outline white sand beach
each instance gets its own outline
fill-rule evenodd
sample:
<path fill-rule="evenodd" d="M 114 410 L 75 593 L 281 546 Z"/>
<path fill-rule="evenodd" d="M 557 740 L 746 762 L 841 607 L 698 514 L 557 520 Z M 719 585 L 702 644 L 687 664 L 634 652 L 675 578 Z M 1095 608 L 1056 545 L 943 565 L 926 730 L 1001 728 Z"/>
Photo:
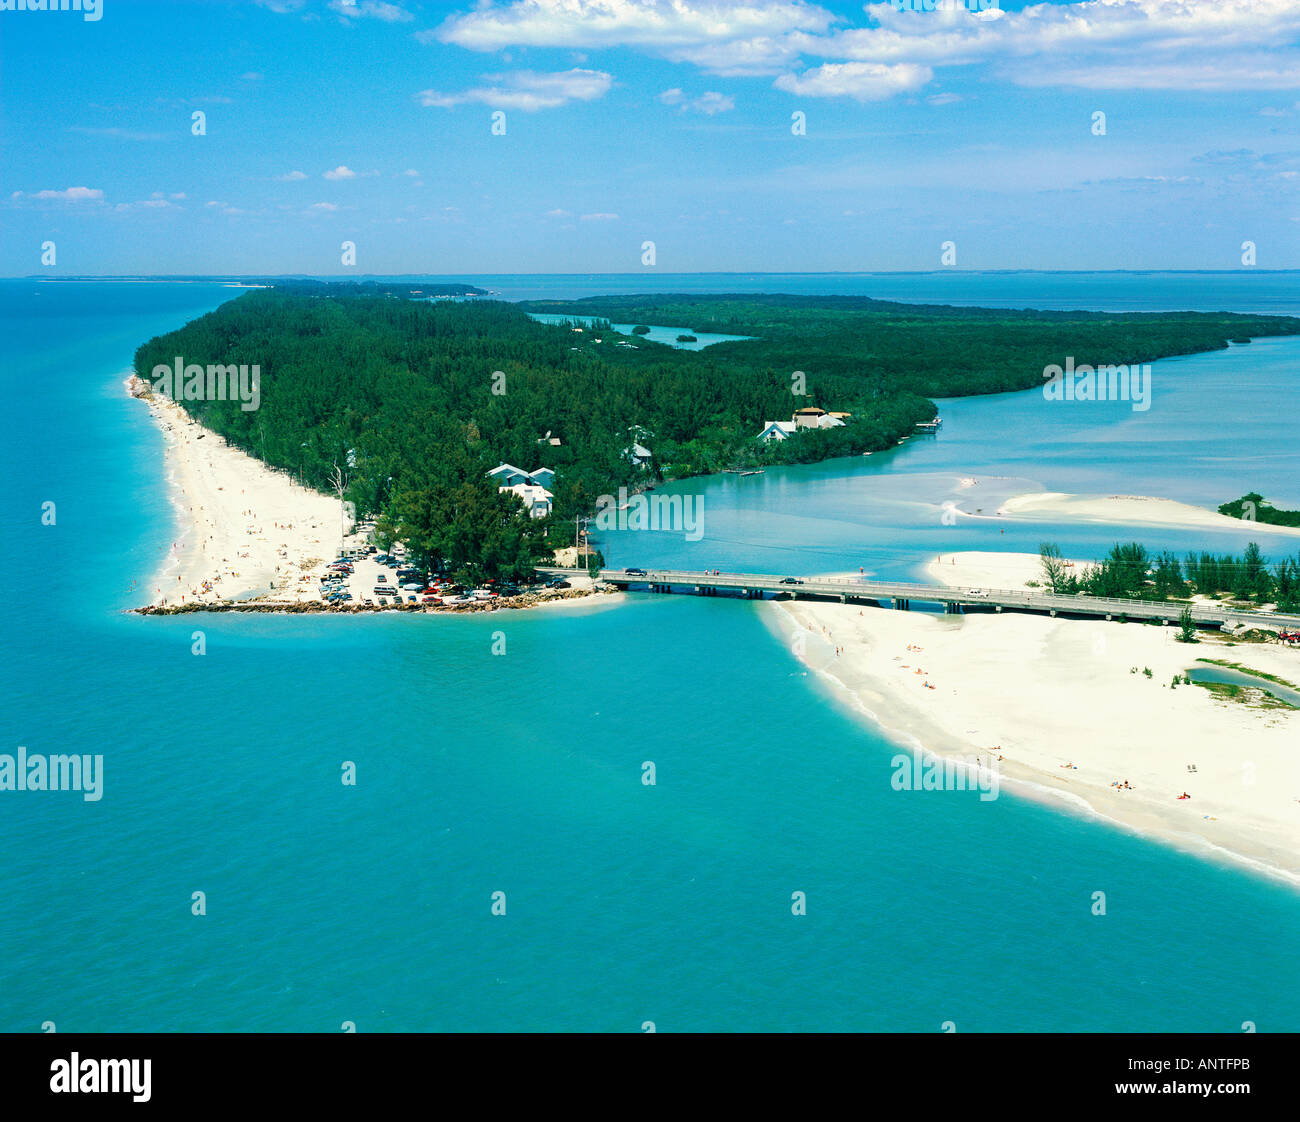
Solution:
<path fill-rule="evenodd" d="M 979 551 L 938 554 L 926 567 L 927 582 L 962 588 L 980 588 L 992 590 L 1022 590 L 1031 580 L 1043 584 L 1040 555 L 1027 553 Z M 1071 559 L 1064 562 L 1074 571 L 1081 571 L 1090 562 Z"/>
<path fill-rule="evenodd" d="M 176 403 L 156 396 L 146 403 L 164 433 L 166 466 L 178 515 L 176 534 L 160 571 L 146 588 L 154 605 L 176 605 L 257 597 L 285 601 L 312 600 L 318 596 L 315 578 L 337 554 L 341 539 L 343 510 L 339 500 L 312 491 L 229 445 L 220 436 L 195 423 Z"/>
<path fill-rule="evenodd" d="M 1063 519 L 1080 521 L 1239 531 L 1247 525 L 1253 533 L 1300 537 L 1300 527 L 1287 527 L 1261 522 L 1250 523 L 1200 507 L 1167 499 L 1127 495 L 1093 496 L 1053 492 L 1031 492 L 1012 497 L 1001 504 L 997 516 L 1008 516 L 1030 520 L 1058 521 Z"/>
<path fill-rule="evenodd" d="M 945 616 L 842 604 L 784 601 L 773 608 L 798 657 L 844 690 L 846 702 L 874 717 L 891 736 L 944 756 L 998 758 L 1002 786 L 1090 813 L 1189 849 L 1262 867 L 1300 884 L 1300 711 L 1256 708 L 1216 697 L 1201 686 L 1169 684 L 1203 658 L 1223 659 L 1300 683 L 1300 648 L 1229 642 L 1207 632 L 1196 645 L 1178 643 L 1175 628 L 1006 613 Z M 932 575 L 958 575 L 953 584 L 1015 587 L 1013 569 L 1030 575 L 1031 554 L 999 562 L 987 555 L 957 556 L 957 564 L 931 564 Z"/>

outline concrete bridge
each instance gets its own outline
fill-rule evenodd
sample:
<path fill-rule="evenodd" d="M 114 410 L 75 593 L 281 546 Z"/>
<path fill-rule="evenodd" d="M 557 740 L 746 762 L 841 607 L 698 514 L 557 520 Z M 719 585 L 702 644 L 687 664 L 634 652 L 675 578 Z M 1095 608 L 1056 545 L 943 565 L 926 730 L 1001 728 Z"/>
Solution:
<path fill-rule="evenodd" d="M 796 598 L 866 604 L 908 610 L 913 602 L 941 605 L 947 614 L 960 614 L 973 609 L 998 612 L 1008 610 L 1058 615 L 1177 622 L 1184 607 L 1189 607 L 1197 626 L 1221 628 L 1233 624 L 1273 629 L 1300 630 L 1300 616 L 1245 611 L 1198 603 L 1190 604 L 1059 594 L 1028 589 L 1016 590 L 974 589 L 849 578 L 792 578 L 761 574 L 671 570 L 648 570 L 641 573 L 607 569 L 600 572 L 600 579 L 621 588 L 642 587 L 655 592 L 689 592 L 701 595 L 733 594 L 753 600 L 772 594 L 786 594 Z"/>

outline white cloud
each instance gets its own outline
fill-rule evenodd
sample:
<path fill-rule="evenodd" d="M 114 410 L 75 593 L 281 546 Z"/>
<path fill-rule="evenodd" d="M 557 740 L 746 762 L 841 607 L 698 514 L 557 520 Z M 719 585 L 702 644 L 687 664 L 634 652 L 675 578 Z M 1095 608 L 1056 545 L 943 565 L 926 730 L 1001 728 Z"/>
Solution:
<path fill-rule="evenodd" d="M 599 221 L 611 221 L 619 219 L 619 215 L 614 213 L 597 212 L 595 213 L 581 214 L 580 221 L 588 222 Z"/>
<path fill-rule="evenodd" d="M 866 25 L 854 27 L 808 0 L 522 0 L 477 0 L 472 10 L 448 17 L 436 30 L 416 36 L 487 53 L 511 48 L 632 49 L 725 76 L 781 75 L 778 87 L 807 96 L 847 96 L 868 100 L 915 88 L 916 75 L 942 68 L 976 65 L 1016 85 L 1122 89 L 1300 89 L 1300 0 L 1081 0 L 1071 3 L 1033 3 L 1019 10 L 966 11 L 963 6 L 932 12 L 901 10 L 888 2 L 864 4 Z M 817 61 L 803 71 L 802 60 Z"/>
<path fill-rule="evenodd" d="M 93 189 L 81 186 L 60 190 L 46 189 L 27 195 L 26 197 L 42 200 L 81 201 L 100 201 L 104 199 L 104 192 L 100 189 Z M 23 197 L 24 192 L 14 192 L 13 198 Z"/>
<path fill-rule="evenodd" d="M 1296 49 L 1300 0 L 1216 0 L 1199 4 L 1185 0 L 1084 0 L 1074 3 L 1037 3 L 1018 11 L 952 12 L 921 13 L 895 9 L 891 3 L 868 3 L 864 9 L 875 27 L 841 29 L 807 52 L 855 61 L 949 66 L 979 63 L 991 65 L 999 76 L 1023 86 L 1071 86 L 1099 89 L 1234 89 L 1300 87 L 1300 54 Z"/>
<path fill-rule="evenodd" d="M 330 0 L 328 8 L 341 17 L 345 23 L 352 19 L 371 18 L 390 23 L 409 22 L 414 18 L 412 14 L 398 5 L 381 0 Z"/>
<path fill-rule="evenodd" d="M 343 180 L 355 178 L 358 174 L 344 165 L 341 165 L 336 168 L 323 173 L 323 177 L 328 180 Z"/>
<path fill-rule="evenodd" d="M 848 63 L 828 63 L 799 75 L 783 75 L 775 81 L 776 87 L 800 97 L 850 97 L 861 102 L 887 99 L 901 93 L 914 91 L 925 85 L 934 74 L 929 67 L 906 63 L 887 65 L 875 63 L 852 62 Z"/>
<path fill-rule="evenodd" d="M 485 0 L 470 12 L 449 17 L 434 33 L 418 36 L 426 41 L 432 38 L 478 51 L 497 51 L 511 47 L 558 47 L 581 50 L 621 47 L 633 47 L 674 61 L 691 62 L 718 74 L 770 74 L 789 64 L 799 52 L 797 33 L 824 33 L 835 18 L 828 12 L 805 0 L 751 0 L 747 4 L 720 0 L 517 0 L 503 4 Z"/>
<path fill-rule="evenodd" d="M 295 170 L 288 173 L 274 177 L 277 182 L 288 182 L 304 180 L 308 178 L 306 174 L 299 170 Z"/>
<path fill-rule="evenodd" d="M 333 212 L 339 209 L 336 204 L 328 202 L 318 202 L 308 208 L 309 212 Z"/>
<path fill-rule="evenodd" d="M 680 112 L 692 111 L 711 116 L 734 109 L 735 103 L 734 97 L 709 90 L 695 98 L 688 98 L 679 87 L 664 91 L 658 96 L 658 100 L 667 105 L 677 107 Z"/>
<path fill-rule="evenodd" d="M 403 172 L 404 177 L 418 178 L 421 173 L 414 169 L 408 169 Z"/>
<path fill-rule="evenodd" d="M 449 95 L 428 89 L 417 95 L 421 104 L 428 107 L 450 107 L 471 102 L 489 105 L 496 109 L 516 109 L 529 112 L 561 106 L 574 101 L 591 101 L 604 96 L 612 86 L 612 76 L 605 72 L 575 68 L 568 71 L 553 73 L 522 71 L 483 76 L 489 84 Z"/>

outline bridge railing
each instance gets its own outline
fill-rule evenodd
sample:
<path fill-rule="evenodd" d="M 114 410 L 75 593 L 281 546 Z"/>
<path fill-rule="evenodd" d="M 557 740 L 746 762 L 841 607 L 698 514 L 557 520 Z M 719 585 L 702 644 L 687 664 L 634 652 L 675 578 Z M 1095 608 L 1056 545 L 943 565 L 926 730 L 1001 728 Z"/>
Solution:
<path fill-rule="evenodd" d="M 797 584 L 784 584 L 785 578 L 772 574 L 677 570 L 646 570 L 644 575 L 629 575 L 623 570 L 606 570 L 601 570 L 600 579 L 625 583 L 674 583 L 785 591 L 856 595 L 868 598 L 913 599 L 936 603 L 1015 604 L 1067 611 L 1106 611 L 1159 618 L 1174 618 L 1188 605 L 1196 618 L 1203 621 L 1257 623 L 1286 627 L 1300 627 L 1300 616 L 1253 612 L 1218 606 L 1046 592 L 1022 589 L 1011 590 L 980 587 L 980 595 L 970 595 L 972 586 L 964 588 L 896 581 L 877 581 L 864 578 L 838 578 L 800 577 Z"/>

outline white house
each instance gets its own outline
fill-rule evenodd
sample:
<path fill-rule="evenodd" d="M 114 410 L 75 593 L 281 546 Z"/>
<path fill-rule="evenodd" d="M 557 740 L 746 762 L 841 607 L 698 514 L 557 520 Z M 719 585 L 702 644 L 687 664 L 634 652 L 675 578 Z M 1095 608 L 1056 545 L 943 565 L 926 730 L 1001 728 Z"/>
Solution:
<path fill-rule="evenodd" d="M 781 421 L 770 421 L 765 423 L 765 426 L 756 439 L 767 442 L 772 440 L 783 441 L 796 431 L 796 425 L 793 421 L 789 422 Z"/>
<path fill-rule="evenodd" d="M 553 495 L 543 487 L 525 482 L 512 485 L 499 487 L 499 492 L 507 491 L 517 495 L 523 502 L 531 517 L 536 518 L 543 518 L 551 514 Z"/>
<path fill-rule="evenodd" d="M 648 465 L 652 459 L 651 451 L 635 441 L 631 446 L 623 451 L 624 457 L 630 460 L 633 465 L 642 468 Z"/>
<path fill-rule="evenodd" d="M 847 412 L 828 412 L 817 407 L 810 406 L 794 411 L 790 422 L 776 421 L 766 422 L 764 427 L 756 439 L 763 441 L 783 440 L 802 429 L 825 429 L 843 426 L 851 415 Z"/>

